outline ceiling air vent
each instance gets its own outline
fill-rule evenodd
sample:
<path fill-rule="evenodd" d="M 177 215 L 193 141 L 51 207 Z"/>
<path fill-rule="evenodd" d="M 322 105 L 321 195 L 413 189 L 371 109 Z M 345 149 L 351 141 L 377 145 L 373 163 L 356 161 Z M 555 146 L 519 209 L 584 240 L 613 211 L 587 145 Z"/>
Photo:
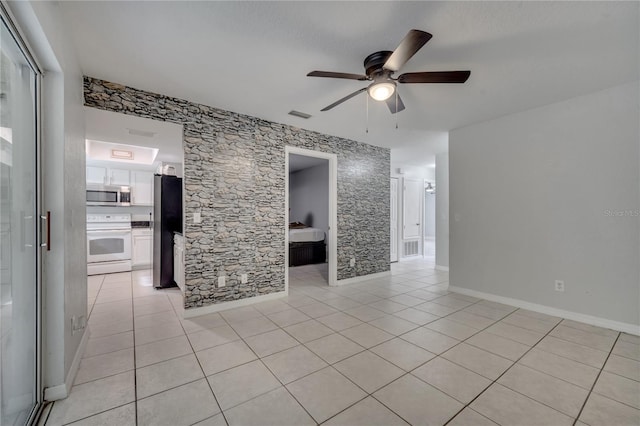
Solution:
<path fill-rule="evenodd" d="M 309 114 L 294 110 L 292 110 L 287 114 L 305 119 L 307 119 L 311 117 L 311 115 Z"/>
<path fill-rule="evenodd" d="M 130 135 L 146 137 L 150 138 L 154 137 L 156 133 L 151 131 L 140 130 L 131 128 L 127 128 L 128 132 Z"/>

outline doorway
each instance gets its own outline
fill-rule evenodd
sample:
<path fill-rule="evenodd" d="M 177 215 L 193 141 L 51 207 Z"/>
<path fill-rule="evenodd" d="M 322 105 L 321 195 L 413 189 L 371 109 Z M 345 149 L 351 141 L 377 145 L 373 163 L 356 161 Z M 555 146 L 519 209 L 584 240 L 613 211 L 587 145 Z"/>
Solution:
<path fill-rule="evenodd" d="M 301 284 L 306 283 L 321 285 L 336 285 L 337 267 L 336 215 L 337 209 L 337 156 L 333 154 L 286 146 L 285 151 L 285 287 L 287 292 L 291 283 Z"/>
<path fill-rule="evenodd" d="M 41 212 L 38 127 L 39 94 L 41 74 L 13 27 L 4 8 L 0 5 L 0 144 L 0 336 L 0 424 L 27 424 L 33 420 L 41 403 L 40 318 L 41 252 L 44 248 L 40 230 L 46 229 L 47 223 Z"/>

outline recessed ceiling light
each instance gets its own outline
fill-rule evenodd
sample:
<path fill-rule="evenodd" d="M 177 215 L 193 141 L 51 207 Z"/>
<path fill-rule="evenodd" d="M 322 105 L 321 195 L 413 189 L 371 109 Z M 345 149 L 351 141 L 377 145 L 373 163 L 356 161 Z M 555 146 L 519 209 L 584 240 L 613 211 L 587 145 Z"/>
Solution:
<path fill-rule="evenodd" d="M 112 149 L 111 152 L 111 158 L 119 159 L 124 160 L 132 160 L 134 159 L 134 155 L 132 151 L 120 150 L 116 149 Z"/>

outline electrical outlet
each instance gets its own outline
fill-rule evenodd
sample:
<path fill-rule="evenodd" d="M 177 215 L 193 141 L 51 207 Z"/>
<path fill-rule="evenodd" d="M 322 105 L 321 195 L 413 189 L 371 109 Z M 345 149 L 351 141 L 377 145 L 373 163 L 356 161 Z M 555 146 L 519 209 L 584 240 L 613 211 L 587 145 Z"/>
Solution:
<path fill-rule="evenodd" d="M 201 213 L 199 212 L 194 212 L 193 215 L 193 219 L 194 223 L 201 223 Z"/>
<path fill-rule="evenodd" d="M 555 291 L 562 292 L 566 291 L 565 290 L 565 286 L 564 281 L 560 280 L 555 280 Z"/>
<path fill-rule="evenodd" d="M 226 278 L 225 276 L 221 276 L 219 277 L 218 278 L 218 287 L 225 287 L 226 283 Z"/>
<path fill-rule="evenodd" d="M 350 261 L 350 267 L 355 267 L 356 261 L 356 259 L 355 258 L 351 258 Z"/>

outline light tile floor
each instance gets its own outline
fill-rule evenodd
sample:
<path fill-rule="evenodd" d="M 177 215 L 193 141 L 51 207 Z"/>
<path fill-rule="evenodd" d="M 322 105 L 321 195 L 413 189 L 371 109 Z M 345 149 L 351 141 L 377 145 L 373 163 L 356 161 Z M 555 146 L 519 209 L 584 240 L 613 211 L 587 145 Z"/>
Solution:
<path fill-rule="evenodd" d="M 393 264 L 391 276 L 340 287 L 326 287 L 326 268 L 319 264 L 291 269 L 289 297 L 183 321 L 180 293 L 176 290 L 154 291 L 148 271 L 89 277 L 89 296 L 91 337 L 69 398 L 55 403 L 48 416 L 47 425 L 316 425 L 403 425 L 408 424 L 451 425 L 640 425 L 640 338 L 634 336 L 448 292 L 448 274 L 433 270 L 433 264 L 420 259 Z"/>

